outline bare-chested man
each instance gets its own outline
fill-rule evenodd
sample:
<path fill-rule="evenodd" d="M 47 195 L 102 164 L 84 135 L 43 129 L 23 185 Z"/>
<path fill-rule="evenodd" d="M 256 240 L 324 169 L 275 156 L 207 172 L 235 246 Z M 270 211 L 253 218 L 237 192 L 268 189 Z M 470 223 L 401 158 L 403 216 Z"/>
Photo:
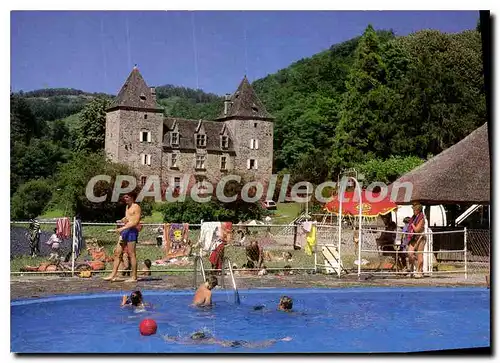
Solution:
<path fill-rule="evenodd" d="M 125 217 L 120 221 L 125 224 L 116 230 L 120 235 L 120 240 L 115 251 L 113 269 L 111 275 L 103 279 L 106 280 L 115 281 L 117 273 L 121 260 L 120 256 L 121 256 L 125 250 L 129 256 L 131 268 L 132 269 L 131 278 L 124 282 L 137 282 L 137 270 L 136 243 L 137 243 L 140 225 L 141 209 L 139 205 L 135 203 L 136 195 L 133 191 L 124 195 L 124 200 L 127 205 Z"/>
<path fill-rule="evenodd" d="M 210 275 L 206 280 L 197 290 L 194 297 L 193 301 L 193 305 L 198 306 L 212 306 L 212 300 L 211 298 L 212 294 L 211 290 L 217 286 L 218 282 L 216 276 Z"/>

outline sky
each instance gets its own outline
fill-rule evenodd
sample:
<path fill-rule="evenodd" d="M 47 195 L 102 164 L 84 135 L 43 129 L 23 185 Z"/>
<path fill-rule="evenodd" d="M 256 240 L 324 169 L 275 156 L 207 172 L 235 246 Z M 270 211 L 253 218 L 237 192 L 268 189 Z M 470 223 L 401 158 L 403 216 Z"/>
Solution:
<path fill-rule="evenodd" d="M 122 11 L 69 11 L 65 12 L 45 11 L 12 11 L 11 16 L 11 87 L 14 92 L 46 88 L 74 88 L 89 92 L 103 92 L 116 95 L 136 63 L 148 86 L 169 84 L 194 88 L 221 95 L 234 92 L 245 73 L 251 82 L 288 66 L 292 63 L 327 49 L 331 46 L 361 35 L 369 23 L 376 29 L 393 29 L 397 35 L 406 35 L 422 29 L 435 29 L 445 32 L 458 32 L 476 27 L 480 13 L 475 11 L 348 11 L 206 11 L 188 12 L 180 11 L 146 11 L 142 12 Z"/>

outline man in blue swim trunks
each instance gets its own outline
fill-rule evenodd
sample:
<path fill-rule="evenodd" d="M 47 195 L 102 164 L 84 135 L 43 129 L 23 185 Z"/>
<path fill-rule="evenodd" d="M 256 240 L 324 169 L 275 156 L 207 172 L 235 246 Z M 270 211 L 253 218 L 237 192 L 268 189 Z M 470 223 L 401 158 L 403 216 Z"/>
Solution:
<path fill-rule="evenodd" d="M 136 195 L 133 191 L 124 195 L 124 200 L 127 206 L 125 217 L 120 221 L 125 224 L 116 230 L 120 235 L 120 239 L 115 252 L 113 268 L 111 275 L 103 279 L 109 281 L 116 281 L 116 277 L 121 260 L 121 257 L 124 252 L 127 252 L 129 256 L 132 273 L 131 274 L 131 278 L 124 282 L 137 282 L 137 270 L 136 245 L 140 228 L 141 207 L 136 203 L 135 204 Z"/>

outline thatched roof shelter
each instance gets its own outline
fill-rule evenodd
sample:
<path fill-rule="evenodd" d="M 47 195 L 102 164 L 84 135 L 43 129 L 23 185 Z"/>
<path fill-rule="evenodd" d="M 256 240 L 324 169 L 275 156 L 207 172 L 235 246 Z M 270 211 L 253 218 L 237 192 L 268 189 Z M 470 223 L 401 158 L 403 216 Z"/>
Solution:
<path fill-rule="evenodd" d="M 389 194 L 397 204 L 408 204 L 415 201 L 425 204 L 459 204 L 463 203 L 490 204 L 490 161 L 488 131 L 488 125 L 485 123 L 462 140 L 403 176 L 389 186 Z M 394 187 L 403 182 L 409 182 L 413 184 L 413 189 L 410 200 L 405 200 L 405 187 L 400 187 L 396 197 L 391 193 Z"/>

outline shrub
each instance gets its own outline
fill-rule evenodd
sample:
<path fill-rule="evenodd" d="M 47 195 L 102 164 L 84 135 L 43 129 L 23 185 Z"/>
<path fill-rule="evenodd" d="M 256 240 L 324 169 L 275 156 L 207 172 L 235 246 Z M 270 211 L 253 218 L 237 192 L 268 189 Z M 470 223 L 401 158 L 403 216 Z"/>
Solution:
<path fill-rule="evenodd" d="M 39 179 L 27 182 L 20 186 L 18 190 L 13 196 L 11 200 L 11 218 L 14 220 L 25 220 L 37 217 L 38 216 L 43 213 L 52 197 L 52 187 L 48 181 L 44 179 Z"/>
<path fill-rule="evenodd" d="M 157 208 L 162 213 L 164 222 L 173 223 L 185 223 L 198 224 L 201 220 L 208 221 L 227 221 L 235 223 L 253 219 L 260 220 L 268 214 L 266 210 L 261 207 L 260 203 L 247 203 L 241 200 L 229 203 L 223 203 L 215 200 L 205 203 L 200 203 L 195 201 L 190 198 L 186 198 L 185 202 L 173 202 L 165 203 Z"/>

